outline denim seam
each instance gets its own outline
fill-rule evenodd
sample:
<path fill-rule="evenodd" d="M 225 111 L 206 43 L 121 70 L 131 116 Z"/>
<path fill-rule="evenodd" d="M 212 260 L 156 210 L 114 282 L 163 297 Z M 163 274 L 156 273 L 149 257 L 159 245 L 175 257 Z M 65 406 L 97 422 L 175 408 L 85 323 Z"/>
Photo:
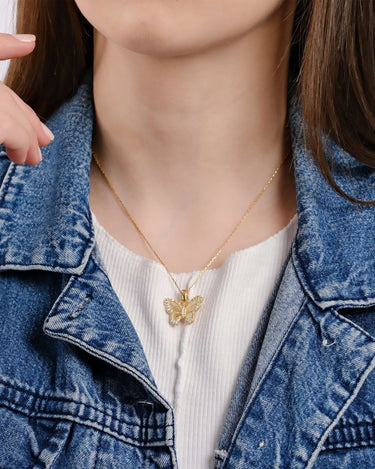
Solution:
<path fill-rule="evenodd" d="M 91 301 L 92 299 L 92 297 L 90 293 L 86 293 L 86 295 L 76 309 L 71 313 L 67 316 L 67 319 L 72 320 L 78 317 L 80 314 L 87 306 Z"/>
<path fill-rule="evenodd" d="M 360 427 L 375 427 L 375 422 L 359 422 L 356 424 L 341 424 L 336 426 L 335 429 L 340 430 L 344 430 L 348 428 L 355 428 L 353 429 Z"/>
<path fill-rule="evenodd" d="M 60 294 L 56 301 L 52 307 L 51 311 L 48 314 L 44 322 L 44 324 L 48 323 L 50 320 L 51 315 L 53 318 L 53 311 L 54 311 L 58 308 L 65 298 L 69 292 L 73 287 L 75 282 L 77 281 L 77 277 L 74 275 L 72 275 L 65 287 Z"/>
<path fill-rule="evenodd" d="M 31 395 L 36 398 L 40 401 L 52 402 L 54 401 L 69 404 L 74 404 L 85 407 L 85 408 L 89 408 L 105 416 L 111 418 L 115 422 L 131 426 L 139 426 L 139 425 L 123 420 L 119 419 L 115 417 L 111 414 L 102 410 L 99 408 L 89 404 L 82 401 L 78 401 L 64 397 L 59 398 L 54 396 L 48 396 L 14 386 L 10 384 L 5 384 L 5 386 L 10 387 L 19 392 L 24 393 Z M 20 403 L 14 400 L 9 399 L 0 396 L 0 401 L 5 400 L 15 405 L 21 405 Z M 171 425 L 165 424 L 167 425 L 157 425 L 149 426 L 149 428 L 156 429 L 161 429 Z M 28 409 L 27 405 L 22 407 Z"/>
<path fill-rule="evenodd" d="M 77 267 L 85 267 L 87 263 L 89 256 L 87 256 L 86 264 L 83 265 L 84 256 L 88 253 L 86 252 L 91 241 L 90 236 L 84 246 L 82 246 L 82 254 L 78 262 L 71 265 L 64 264 L 60 263 L 53 263 L 55 264 L 47 263 L 29 264 L 10 262 L 4 262 L 0 264 L 0 266 L 7 266 L 11 268 L 20 268 L 20 270 L 27 270 L 44 269 L 48 271 L 54 271 L 54 269 L 64 269 L 63 272 L 57 271 L 59 273 L 66 273 L 77 274 Z"/>
<path fill-rule="evenodd" d="M 50 459 L 49 458 L 50 467 L 53 467 L 53 464 L 56 459 L 57 456 L 58 458 L 59 452 L 55 452 L 55 453 L 52 460 Z M 53 426 L 53 429 L 51 430 L 51 434 L 54 434 L 56 430 L 56 428 L 60 422 L 58 421 L 57 420 Z M 40 456 L 45 449 L 44 446 L 39 452 L 38 456 L 37 454 L 37 459 L 40 460 Z"/>
<path fill-rule="evenodd" d="M 375 303 L 367 305 L 359 304 L 358 305 L 354 303 L 351 305 L 346 304 L 342 306 L 337 306 L 333 307 L 337 312 L 339 314 L 340 309 L 346 309 L 350 308 L 361 309 L 366 309 L 373 308 L 375 307 Z"/>
<path fill-rule="evenodd" d="M 366 446 L 371 446 L 375 445 L 375 439 L 372 434 L 366 438 L 359 434 L 359 437 L 349 438 L 344 434 L 345 430 L 353 429 L 354 431 L 363 428 L 375 430 L 375 422 L 361 422 L 357 424 L 338 425 L 331 431 L 338 432 L 340 440 L 338 441 L 329 442 L 325 441 L 322 451 L 343 448 L 357 447 Z M 329 439 L 330 435 L 326 438 Z"/>
<path fill-rule="evenodd" d="M 375 366 L 375 356 L 373 355 L 371 359 L 368 361 L 363 373 L 359 375 L 358 379 L 356 380 L 354 389 L 351 395 L 346 400 L 343 405 L 334 418 L 322 434 L 320 439 L 307 464 L 306 469 L 311 469 L 318 455 L 322 450 L 323 445 L 331 430 L 333 430 L 341 417 L 342 417 L 359 392 L 363 384 L 367 377 L 374 368 Z"/>
<path fill-rule="evenodd" d="M 347 449 L 365 448 L 370 447 L 375 447 L 375 440 L 370 440 L 367 442 L 368 441 L 348 442 L 340 443 L 333 445 L 332 444 L 325 446 L 322 447 L 321 453 L 328 452 L 333 452 L 338 450 Z"/>
<path fill-rule="evenodd" d="M 355 328 L 356 330 L 362 334 L 363 334 L 368 338 L 374 343 L 375 342 L 375 338 L 372 336 L 370 334 L 355 323 L 346 318 L 338 313 L 335 308 L 331 308 L 331 311 L 338 320 L 345 324 Z"/>
<path fill-rule="evenodd" d="M 159 446 L 164 443 L 167 445 L 167 439 L 150 439 L 146 442 L 140 439 L 132 438 L 127 435 L 121 434 L 110 428 L 99 425 L 96 420 L 85 419 L 69 414 L 47 414 L 40 413 L 37 415 L 31 415 L 19 408 L 15 408 L 10 405 L 0 402 L 0 407 L 3 407 L 13 412 L 17 412 L 29 418 L 37 420 L 38 419 L 57 419 L 77 423 L 86 427 L 93 428 L 97 431 L 110 435 L 123 442 L 129 443 L 138 446 Z"/>
<path fill-rule="evenodd" d="M 61 263 L 54 263 L 56 264 L 46 263 L 32 264 L 16 263 L 12 262 L 11 264 L 5 262 L 5 263 L 0 264 L 1 266 L 20 267 L 30 267 L 30 269 L 24 269 L 27 270 L 32 270 L 38 268 L 50 267 L 50 269 L 54 269 L 59 268 L 66 270 L 71 269 L 77 269 L 78 267 L 82 267 L 83 260 L 86 254 L 87 248 L 91 241 L 91 238 L 88 238 L 88 240 L 82 248 L 83 252 L 78 262 L 72 265 L 69 265 Z"/>
<path fill-rule="evenodd" d="M 175 422 L 174 413 L 172 409 L 171 415 L 172 419 L 172 423 L 167 425 L 167 426 L 171 428 L 171 432 L 172 432 L 171 436 L 168 438 L 167 439 L 167 443 L 172 445 L 174 448 L 175 444 Z M 168 433 L 169 432 L 165 433 L 168 434 Z"/>
<path fill-rule="evenodd" d="M 0 188 L 0 206 L 1 208 L 4 200 L 10 184 L 15 171 L 16 165 L 15 163 L 11 163 L 8 167 L 4 176 L 3 181 Z"/>
<path fill-rule="evenodd" d="M 104 428 L 104 424 L 103 422 L 101 423 L 102 429 L 99 434 L 98 441 L 96 447 L 96 452 L 94 465 L 94 469 L 96 469 L 98 466 L 99 456 L 103 434 Z M 102 383 L 100 393 L 100 397 L 103 403 L 104 411 L 105 411 L 104 401 L 103 398 L 103 394 L 105 383 Z"/>
<path fill-rule="evenodd" d="M 295 326 L 296 323 L 302 309 L 308 300 L 305 296 L 302 302 L 295 317 L 293 322 L 292 322 L 282 338 L 279 346 L 275 351 L 266 369 L 262 378 L 259 382 L 243 413 L 242 417 L 237 427 L 229 447 L 227 450 L 224 448 L 219 448 L 220 451 L 227 451 L 227 456 L 223 464 L 222 469 L 225 469 L 226 462 L 230 459 L 231 454 L 234 450 L 237 437 L 245 423 L 250 406 L 261 390 L 277 356 L 278 356 L 287 337 Z"/>
<path fill-rule="evenodd" d="M 69 413 L 54 414 L 53 412 L 47 412 L 33 411 L 26 406 L 19 403 L 6 398 L 1 398 L 0 405 L 3 403 L 5 404 L 8 403 L 16 407 L 11 409 L 16 410 L 20 407 L 20 411 L 31 417 L 37 418 L 42 415 L 45 416 L 53 415 L 57 416 L 64 415 L 77 416 L 81 421 L 85 421 L 94 422 L 98 424 L 97 420 L 87 417 L 83 417 Z M 142 428 L 140 424 L 130 423 L 113 418 L 112 421 L 117 423 L 121 423 L 126 425 L 135 427 Z M 162 430 L 171 425 L 166 424 L 165 426 L 149 426 L 150 429 L 157 430 Z M 26 410 L 28 410 L 32 413 L 26 413 Z M 102 423 L 101 427 L 106 428 Z M 25 409 L 23 412 L 22 408 Z"/>
<path fill-rule="evenodd" d="M 53 318 L 53 311 L 55 311 L 63 302 L 65 298 L 69 293 L 71 289 L 75 287 L 75 284 L 81 280 L 81 276 L 83 276 L 85 272 L 85 271 L 88 267 L 89 262 L 87 262 L 83 271 L 80 275 L 74 274 L 72 274 L 69 280 L 60 294 L 46 318 L 45 324 L 49 322 L 51 315 Z M 82 299 L 80 306 L 83 304 L 81 303 L 86 303 L 87 301 L 87 297 Z M 70 313 L 70 315 L 75 313 L 76 311 L 74 313 Z M 93 255 L 92 258 L 93 260 Z"/>
<path fill-rule="evenodd" d="M 296 233 L 295 241 L 292 247 L 292 254 L 291 258 L 297 277 L 302 288 L 307 295 L 312 299 L 315 304 L 317 298 L 319 302 L 320 301 L 324 301 L 318 295 L 314 296 L 310 285 L 307 279 L 306 271 L 305 271 L 303 263 L 299 257 L 298 250 L 299 252 L 298 239 L 298 233 Z"/>
<path fill-rule="evenodd" d="M 375 438 L 370 438 L 368 439 L 362 439 L 348 440 L 340 442 L 334 443 L 328 443 L 323 445 L 322 450 L 322 451 L 326 451 L 344 448 L 366 447 L 367 446 L 375 446 Z"/>
<path fill-rule="evenodd" d="M 94 465 L 94 469 L 95 469 L 100 466 L 98 466 L 99 454 L 101 446 L 101 443 L 103 435 L 104 427 L 103 428 L 101 431 L 99 431 L 98 441 L 96 449 L 96 453 Z"/>

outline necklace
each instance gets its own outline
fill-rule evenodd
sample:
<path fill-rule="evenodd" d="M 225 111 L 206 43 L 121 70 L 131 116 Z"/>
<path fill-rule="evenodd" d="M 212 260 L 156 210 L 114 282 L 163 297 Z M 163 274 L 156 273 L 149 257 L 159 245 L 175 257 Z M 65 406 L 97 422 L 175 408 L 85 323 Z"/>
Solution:
<path fill-rule="evenodd" d="M 125 213 L 128 217 L 139 234 L 146 244 L 151 250 L 157 259 L 163 266 L 174 284 L 181 295 L 180 300 L 174 300 L 170 298 L 165 298 L 163 302 L 166 312 L 169 316 L 169 323 L 173 326 L 177 326 L 181 321 L 185 324 L 190 324 L 194 322 L 195 314 L 200 308 L 203 301 L 203 297 L 198 295 L 189 300 L 189 292 L 193 287 L 207 271 L 212 264 L 217 258 L 245 220 L 251 211 L 273 180 L 290 153 L 286 155 L 280 164 L 274 171 L 261 190 L 250 204 L 241 218 L 229 235 L 222 244 L 219 249 L 200 272 L 188 288 L 184 289 L 180 288 L 175 279 L 157 252 L 152 246 L 135 221 L 129 212 L 127 208 L 117 193 L 104 170 L 94 150 L 92 150 L 93 157 L 97 165 L 107 184 Z"/>

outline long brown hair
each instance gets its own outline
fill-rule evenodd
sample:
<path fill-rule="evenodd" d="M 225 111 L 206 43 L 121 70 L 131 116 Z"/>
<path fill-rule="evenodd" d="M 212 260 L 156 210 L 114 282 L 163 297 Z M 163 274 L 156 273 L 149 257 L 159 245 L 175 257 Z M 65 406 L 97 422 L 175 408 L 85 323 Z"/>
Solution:
<path fill-rule="evenodd" d="M 323 175 L 337 192 L 349 200 L 366 204 L 375 203 L 374 201 L 360 201 L 345 193 L 336 183 L 329 168 L 328 157 L 324 150 L 321 135 L 326 135 L 364 164 L 375 168 L 375 2 L 367 0 L 297 0 L 290 56 L 290 73 L 295 81 L 304 119 L 308 144 Z M 93 48 L 93 28 L 82 15 L 73 0 L 19 0 L 17 14 L 17 32 L 34 33 L 37 37 L 37 47 L 31 55 L 11 61 L 5 81 L 17 94 L 35 110 L 42 120 L 47 119 L 64 101 L 75 93 L 86 70 L 92 66 Z"/>

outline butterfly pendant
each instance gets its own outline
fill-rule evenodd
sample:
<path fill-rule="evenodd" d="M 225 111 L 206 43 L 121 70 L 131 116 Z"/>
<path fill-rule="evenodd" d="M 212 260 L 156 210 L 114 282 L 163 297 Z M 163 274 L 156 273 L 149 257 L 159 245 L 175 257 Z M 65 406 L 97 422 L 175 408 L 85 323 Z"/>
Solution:
<path fill-rule="evenodd" d="M 182 290 L 182 297 L 180 301 L 168 298 L 164 299 L 164 306 L 167 314 L 169 314 L 169 323 L 174 326 L 178 325 L 182 321 L 186 324 L 191 324 L 195 318 L 195 314 L 199 309 L 203 301 L 203 297 L 199 296 L 196 296 L 190 300 L 188 297 L 188 290 Z"/>

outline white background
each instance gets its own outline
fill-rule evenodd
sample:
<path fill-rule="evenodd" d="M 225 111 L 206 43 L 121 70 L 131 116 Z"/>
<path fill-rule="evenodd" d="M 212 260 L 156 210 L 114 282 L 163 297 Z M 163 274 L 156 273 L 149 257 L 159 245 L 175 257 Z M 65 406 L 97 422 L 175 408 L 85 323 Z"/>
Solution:
<path fill-rule="evenodd" d="M 0 0 L 0 32 L 14 33 L 15 25 L 15 14 L 16 0 Z M 3 80 L 8 65 L 8 61 L 0 61 L 0 80 Z"/>

